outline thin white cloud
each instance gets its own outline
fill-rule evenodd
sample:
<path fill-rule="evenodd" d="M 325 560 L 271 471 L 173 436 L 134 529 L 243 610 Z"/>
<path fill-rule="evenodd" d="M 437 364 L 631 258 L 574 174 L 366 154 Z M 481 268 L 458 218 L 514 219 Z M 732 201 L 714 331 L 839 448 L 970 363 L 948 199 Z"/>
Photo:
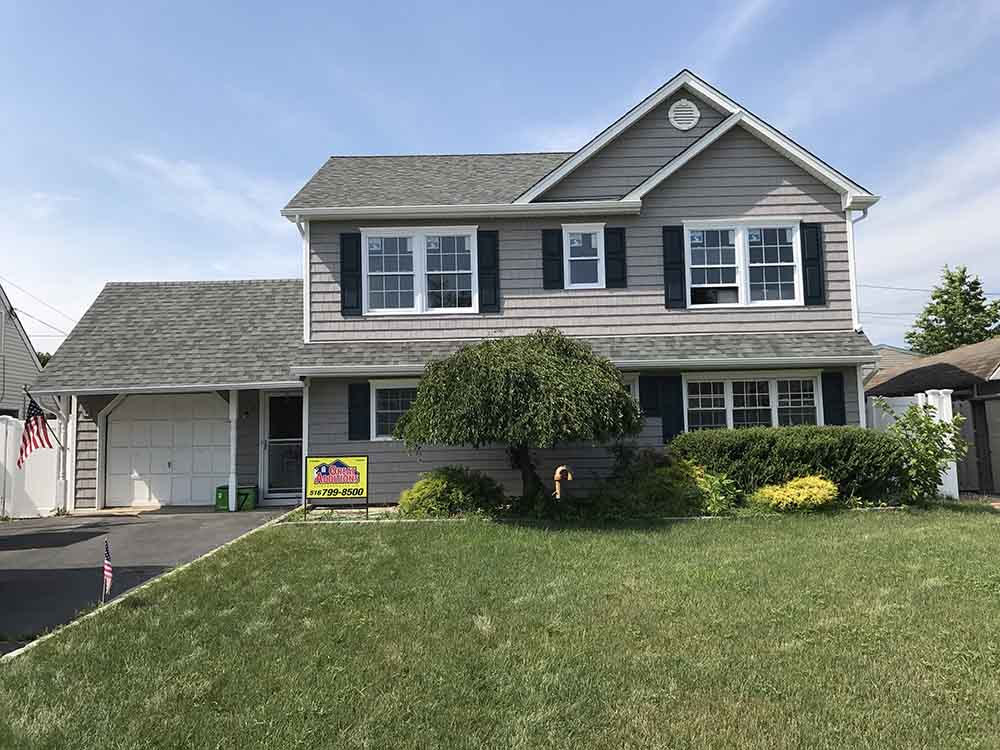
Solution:
<path fill-rule="evenodd" d="M 124 157 L 101 161 L 100 166 L 133 189 L 139 189 L 153 207 L 174 211 L 188 218 L 192 216 L 229 226 L 238 231 L 262 231 L 271 237 L 287 237 L 287 222 L 279 216 L 279 209 L 294 193 L 293 187 L 224 167 L 168 158 L 147 152 L 135 152 Z"/>
<path fill-rule="evenodd" d="M 927 152 L 906 154 L 903 163 L 917 166 L 901 169 L 899 179 L 885 187 L 883 200 L 872 209 L 869 219 L 857 226 L 857 255 L 859 279 L 861 284 L 928 289 L 939 281 L 943 265 L 967 265 L 972 273 L 981 276 L 988 291 L 1000 291 L 1000 247 L 991 228 L 1000 210 L 1000 119 L 955 141 L 959 144 L 938 153 L 928 147 Z M 860 304 L 864 326 L 872 339 L 898 343 L 912 323 L 911 313 L 921 310 L 929 294 L 860 288 Z"/>
<path fill-rule="evenodd" d="M 807 62 L 793 66 L 793 75 L 781 85 L 787 96 L 786 108 L 776 121 L 782 128 L 793 129 L 823 117 L 857 107 L 878 97 L 901 93 L 956 71 L 976 55 L 992 40 L 1000 36 L 1000 4 L 993 0 L 974 0 L 958 2 L 948 0 L 919 7 L 908 5 L 880 9 L 865 16 L 854 16 L 848 29 L 831 36 Z"/>
<path fill-rule="evenodd" d="M 721 18 L 706 24 L 706 30 L 702 36 L 701 42 L 696 45 L 695 72 L 708 79 L 713 78 L 729 57 L 743 41 L 750 29 L 770 11 L 774 4 L 774 0 L 744 0 L 731 6 Z"/>

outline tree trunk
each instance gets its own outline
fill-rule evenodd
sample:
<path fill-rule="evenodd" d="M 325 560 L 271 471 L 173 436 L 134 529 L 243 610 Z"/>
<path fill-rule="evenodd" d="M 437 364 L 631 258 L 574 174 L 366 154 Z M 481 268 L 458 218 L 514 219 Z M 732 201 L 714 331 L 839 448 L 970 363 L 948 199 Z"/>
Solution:
<path fill-rule="evenodd" d="M 544 492 L 542 485 L 530 456 L 530 452 L 527 446 L 513 446 L 508 450 L 512 468 L 520 470 L 522 478 L 522 497 L 533 501 Z"/>

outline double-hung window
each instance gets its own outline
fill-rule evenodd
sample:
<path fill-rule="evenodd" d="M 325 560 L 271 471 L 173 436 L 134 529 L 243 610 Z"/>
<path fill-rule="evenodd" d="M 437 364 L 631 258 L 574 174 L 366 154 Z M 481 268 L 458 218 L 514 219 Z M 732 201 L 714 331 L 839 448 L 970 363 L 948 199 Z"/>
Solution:
<path fill-rule="evenodd" d="M 684 375 L 684 389 L 686 401 L 685 422 L 687 430 L 765 426 L 779 426 L 823 423 L 820 390 L 820 373 L 810 371 L 786 371 L 770 373 L 689 373 Z"/>
<path fill-rule="evenodd" d="M 414 380 L 396 380 L 392 381 L 370 381 L 371 405 L 371 428 L 370 433 L 373 440 L 390 440 L 397 423 L 402 415 L 408 410 L 416 398 L 418 381 Z"/>
<path fill-rule="evenodd" d="M 382 228 L 362 229 L 362 260 L 364 313 L 369 314 L 478 312 L 477 227 L 420 227 L 416 228 Z"/>
<path fill-rule="evenodd" d="M 689 305 L 693 308 L 719 306 L 761 305 L 766 306 L 803 304 L 802 265 L 798 221 L 783 219 L 714 221 L 685 223 L 685 239 L 687 259 Z"/>
<path fill-rule="evenodd" d="M 563 232 L 563 256 L 565 285 L 566 289 L 605 288 L 605 267 L 604 224 L 564 224 L 562 228 Z"/>

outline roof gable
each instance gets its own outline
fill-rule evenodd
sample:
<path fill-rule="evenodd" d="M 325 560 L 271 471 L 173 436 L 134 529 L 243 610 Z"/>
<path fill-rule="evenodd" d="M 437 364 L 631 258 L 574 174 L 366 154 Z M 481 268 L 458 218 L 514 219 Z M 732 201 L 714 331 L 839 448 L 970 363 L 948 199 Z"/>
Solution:
<path fill-rule="evenodd" d="M 844 208 L 866 208 L 876 202 L 879 198 L 829 165 L 689 71 L 683 70 L 621 117 L 517 198 L 516 203 L 533 203 L 614 142 L 651 112 L 679 91 L 685 89 L 694 93 L 724 115 L 725 119 L 622 198 L 631 201 L 638 200 L 725 133 L 737 125 L 741 125 L 842 195 Z"/>

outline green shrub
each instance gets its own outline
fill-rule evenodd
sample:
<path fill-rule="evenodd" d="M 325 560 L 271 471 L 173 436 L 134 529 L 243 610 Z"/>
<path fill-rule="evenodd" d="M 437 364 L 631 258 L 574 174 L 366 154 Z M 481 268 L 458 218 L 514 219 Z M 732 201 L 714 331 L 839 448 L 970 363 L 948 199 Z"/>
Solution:
<path fill-rule="evenodd" d="M 598 484 L 590 495 L 579 497 L 571 496 L 557 505 L 557 512 L 561 517 L 582 518 L 597 520 L 631 520 L 656 517 L 691 516 L 705 514 L 718 515 L 730 512 L 739 500 L 739 494 L 733 482 L 724 476 L 711 473 L 689 461 L 680 459 L 661 450 L 639 450 L 615 448 L 615 465 L 608 479 Z"/>
<path fill-rule="evenodd" d="M 838 489 L 834 483 L 820 476 L 806 476 L 791 480 L 781 485 L 767 485 L 757 490 L 750 498 L 750 506 L 764 506 L 777 511 L 813 510 L 828 507 L 835 503 L 838 497 Z"/>
<path fill-rule="evenodd" d="M 503 488 L 494 480 L 481 472 L 458 466 L 445 466 L 422 474 L 420 479 L 410 488 L 402 492 L 399 502 L 399 516 L 414 518 L 443 517 L 470 512 L 494 512 L 504 504 L 505 499 Z"/>
<path fill-rule="evenodd" d="M 739 491 L 733 481 L 723 474 L 716 474 L 706 471 L 703 467 L 695 465 L 693 469 L 693 475 L 697 486 L 700 492 L 700 505 L 703 512 L 708 515 L 724 515 L 733 511 L 740 499 Z"/>
<path fill-rule="evenodd" d="M 940 482 L 950 462 L 961 459 L 968 448 L 960 430 L 965 417 L 956 414 L 951 422 L 943 422 L 936 419 L 934 406 L 913 404 L 887 429 L 887 433 L 899 442 L 903 459 L 904 481 L 899 484 L 898 491 L 905 501 L 914 503 L 927 501 L 937 496 Z M 875 402 L 884 412 L 893 413 L 887 403 L 881 398 Z"/>
<path fill-rule="evenodd" d="M 734 430 L 701 430 L 680 435 L 671 442 L 670 451 L 703 467 L 712 474 L 723 474 L 733 481 L 739 492 L 748 496 L 763 486 L 783 483 L 795 478 L 810 475 L 822 475 L 836 484 L 844 497 L 878 501 L 896 494 L 901 484 L 907 481 L 907 464 L 899 441 L 892 435 L 856 427 L 795 426 L 770 428 L 765 427 Z"/>

